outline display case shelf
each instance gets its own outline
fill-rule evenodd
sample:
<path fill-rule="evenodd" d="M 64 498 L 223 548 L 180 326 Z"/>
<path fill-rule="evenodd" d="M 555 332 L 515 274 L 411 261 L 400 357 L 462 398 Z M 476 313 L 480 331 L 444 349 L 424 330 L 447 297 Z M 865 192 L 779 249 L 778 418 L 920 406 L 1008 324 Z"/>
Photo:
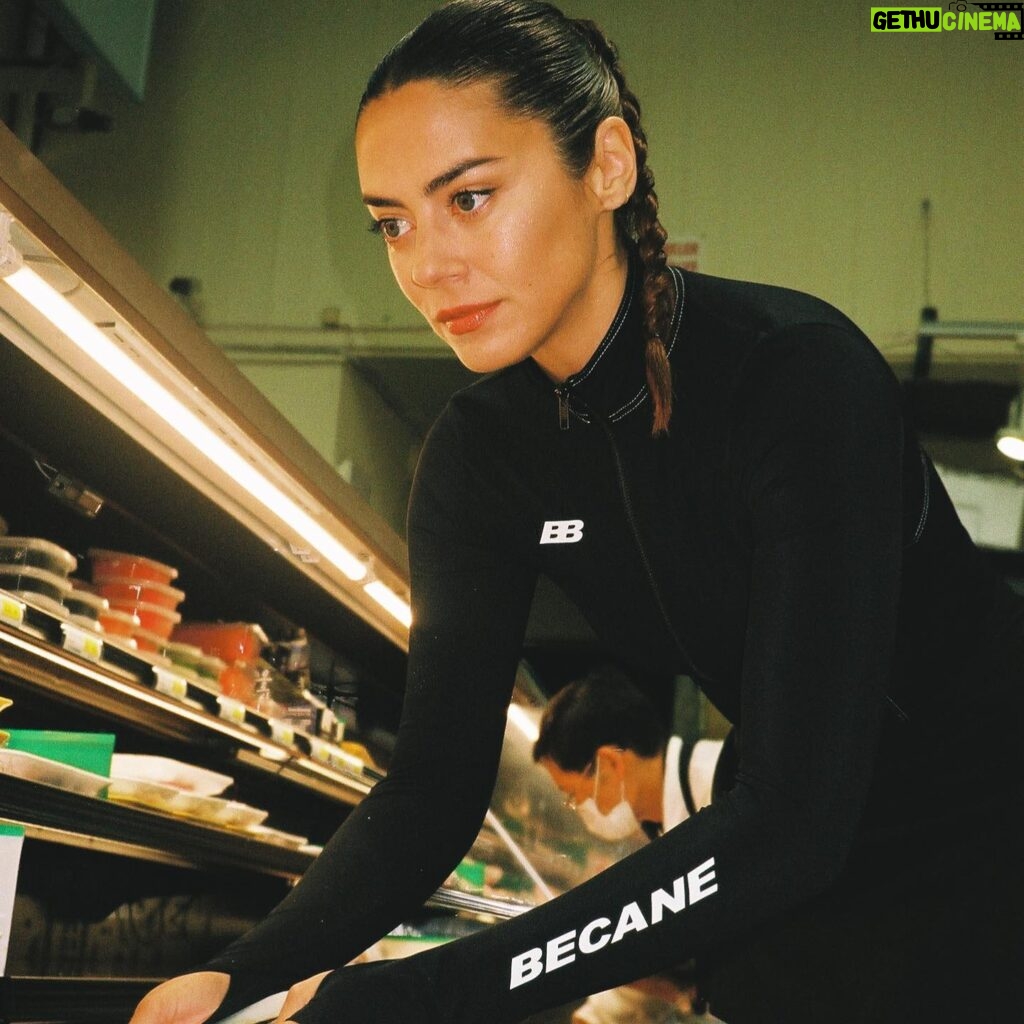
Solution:
<path fill-rule="evenodd" d="M 0 677 L 17 688 L 27 686 L 60 702 L 82 707 L 166 739 L 220 745 L 228 756 L 254 768 L 279 776 L 334 800 L 355 806 L 380 776 L 337 759 L 345 754 L 298 730 L 293 730 L 289 742 L 282 742 L 280 729 L 273 720 L 250 709 L 230 704 L 226 718 L 221 697 L 210 688 L 172 673 L 176 685 L 167 687 L 167 679 L 151 661 L 108 644 L 104 646 L 102 660 L 87 659 L 61 646 L 60 620 L 29 607 L 26 622 L 40 637 L 0 621 Z M 324 750 L 321 760 L 313 756 Z"/>

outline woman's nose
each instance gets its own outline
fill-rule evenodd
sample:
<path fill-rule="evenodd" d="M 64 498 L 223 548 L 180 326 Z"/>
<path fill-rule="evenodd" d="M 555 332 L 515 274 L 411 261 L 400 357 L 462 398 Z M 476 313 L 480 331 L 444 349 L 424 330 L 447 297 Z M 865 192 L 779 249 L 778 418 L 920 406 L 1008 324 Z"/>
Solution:
<path fill-rule="evenodd" d="M 449 232 L 438 230 L 425 230 L 417 229 L 411 275 L 413 283 L 419 287 L 429 288 L 464 273 L 466 264 L 463 255 Z"/>

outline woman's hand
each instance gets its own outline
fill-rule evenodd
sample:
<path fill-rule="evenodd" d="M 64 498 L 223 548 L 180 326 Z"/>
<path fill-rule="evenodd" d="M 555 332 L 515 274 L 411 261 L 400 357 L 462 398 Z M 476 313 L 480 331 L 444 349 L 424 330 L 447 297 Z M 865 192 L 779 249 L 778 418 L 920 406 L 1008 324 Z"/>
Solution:
<path fill-rule="evenodd" d="M 279 1014 L 272 1024 L 292 1024 L 292 1015 L 298 1012 L 310 1001 L 329 971 L 321 973 L 296 984 L 289 990 L 285 1001 Z"/>
<path fill-rule="evenodd" d="M 188 974 L 169 979 L 150 991 L 138 1005 L 128 1024 L 202 1024 L 210 1019 L 222 1002 L 228 990 L 230 978 L 226 973 L 208 971 Z"/>

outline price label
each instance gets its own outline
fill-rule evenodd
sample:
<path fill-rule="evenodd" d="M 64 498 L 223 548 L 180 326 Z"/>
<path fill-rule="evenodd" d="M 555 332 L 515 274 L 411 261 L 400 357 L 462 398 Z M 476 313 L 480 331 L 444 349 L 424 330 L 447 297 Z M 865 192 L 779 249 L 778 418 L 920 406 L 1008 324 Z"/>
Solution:
<path fill-rule="evenodd" d="M 226 696 L 221 696 L 218 698 L 219 712 L 219 717 L 238 724 L 245 724 L 246 706 L 242 702 Z"/>
<path fill-rule="evenodd" d="M 182 700 L 187 696 L 188 688 L 187 680 L 182 677 L 159 666 L 153 666 L 153 670 L 156 681 L 156 691 L 177 699 Z"/>
<path fill-rule="evenodd" d="M 61 627 L 63 632 L 63 648 L 71 653 L 96 662 L 101 658 L 103 651 L 103 640 L 94 634 L 65 622 Z"/>
<path fill-rule="evenodd" d="M 294 727 L 287 723 L 278 720 L 270 719 L 269 723 L 271 730 L 271 738 L 275 741 L 285 746 L 294 744 L 295 738 L 295 731 Z"/>
<path fill-rule="evenodd" d="M 25 605 L 12 597 L 4 595 L 0 599 L 0 621 L 19 627 L 23 624 L 25 615 Z"/>
<path fill-rule="evenodd" d="M 311 753 L 311 758 L 315 761 L 325 764 L 331 764 L 332 749 L 329 744 L 316 738 L 310 737 Z"/>

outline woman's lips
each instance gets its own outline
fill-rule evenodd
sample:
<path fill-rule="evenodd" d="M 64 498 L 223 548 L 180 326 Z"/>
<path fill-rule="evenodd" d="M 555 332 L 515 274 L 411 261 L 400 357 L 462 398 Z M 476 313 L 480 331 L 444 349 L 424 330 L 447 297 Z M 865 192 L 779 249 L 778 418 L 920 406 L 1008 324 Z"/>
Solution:
<path fill-rule="evenodd" d="M 436 316 L 436 320 L 444 325 L 453 335 L 460 335 L 469 333 L 479 328 L 497 307 L 500 303 L 497 301 L 489 303 L 456 307 L 441 310 Z"/>

